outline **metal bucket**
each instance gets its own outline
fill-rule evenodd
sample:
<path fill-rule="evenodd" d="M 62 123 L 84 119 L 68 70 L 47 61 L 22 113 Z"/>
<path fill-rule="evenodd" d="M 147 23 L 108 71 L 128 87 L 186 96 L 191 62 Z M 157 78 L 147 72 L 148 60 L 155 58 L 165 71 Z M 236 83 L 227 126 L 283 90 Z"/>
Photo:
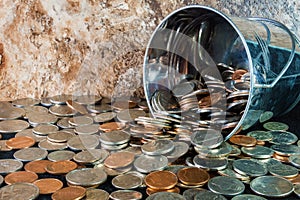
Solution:
<path fill-rule="evenodd" d="M 144 62 L 144 88 L 147 101 L 151 112 L 154 117 L 162 114 L 176 117 L 181 119 L 182 127 L 188 126 L 192 129 L 207 128 L 221 131 L 226 140 L 241 129 L 245 130 L 251 127 L 260 120 L 273 116 L 284 114 L 291 110 L 300 100 L 300 68 L 299 39 L 284 25 L 274 20 L 261 18 L 247 18 L 229 17 L 212 8 L 198 5 L 194 5 L 181 8 L 172 13 L 163 20 L 154 32 L 147 47 Z"/>

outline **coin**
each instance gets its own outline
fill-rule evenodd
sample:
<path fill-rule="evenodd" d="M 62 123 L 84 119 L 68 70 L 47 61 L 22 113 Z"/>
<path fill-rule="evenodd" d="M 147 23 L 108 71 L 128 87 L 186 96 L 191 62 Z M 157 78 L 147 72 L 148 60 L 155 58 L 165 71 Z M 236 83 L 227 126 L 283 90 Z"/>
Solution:
<path fill-rule="evenodd" d="M 56 125 L 48 124 L 39 124 L 39 125 L 33 128 L 33 133 L 41 136 L 46 136 L 51 133 L 57 132 L 59 129 Z"/>
<path fill-rule="evenodd" d="M 125 124 L 124 123 L 116 122 L 108 122 L 101 124 L 99 127 L 100 130 L 107 132 L 115 131 L 116 130 L 120 130 L 124 128 L 125 128 Z"/>
<path fill-rule="evenodd" d="M 273 136 L 270 132 L 266 131 L 262 131 L 256 130 L 257 131 L 252 131 L 248 133 L 247 132 L 247 136 L 254 137 L 256 140 L 261 141 L 268 141 L 272 140 Z"/>
<path fill-rule="evenodd" d="M 14 100 L 13 99 L 12 104 L 17 107 L 22 107 L 29 106 L 38 105 L 40 102 L 40 100 L 32 98 L 21 98 L 19 99 Z"/>
<path fill-rule="evenodd" d="M 53 105 L 51 101 L 50 102 L 51 97 L 41 97 L 41 103 L 40 101 L 41 105 L 48 107 L 52 106 Z"/>
<path fill-rule="evenodd" d="M 139 172 L 144 173 L 149 173 L 153 171 L 160 170 L 164 169 L 168 164 L 168 160 L 167 157 L 161 155 L 157 156 L 141 155 L 140 157 L 136 158 L 134 162 L 134 166 Z"/>
<path fill-rule="evenodd" d="M 208 158 L 199 156 L 195 156 L 193 159 L 193 162 L 197 168 L 198 167 L 208 170 L 221 170 L 225 169 L 228 163 L 228 160 L 225 158 Z"/>
<path fill-rule="evenodd" d="M 249 136 L 241 135 L 235 135 L 233 136 L 228 140 L 232 143 L 240 146 L 249 147 L 255 146 L 257 142 L 255 138 Z"/>
<path fill-rule="evenodd" d="M 95 124 L 90 124 L 92 125 L 85 125 L 76 127 L 74 131 L 75 133 L 83 135 L 86 134 L 84 135 L 89 135 L 97 133 L 99 130 L 99 125 Z"/>
<path fill-rule="evenodd" d="M 10 120 L 20 118 L 25 115 L 25 113 L 24 109 L 20 108 L 10 107 L 9 108 L 5 108 L 0 110 L 0 120 Z"/>
<path fill-rule="evenodd" d="M 115 191 L 110 194 L 110 198 L 113 200 L 137 200 L 142 199 L 142 193 L 138 192 L 139 191 L 127 190 L 118 190 L 116 191 Z"/>
<path fill-rule="evenodd" d="M 164 155 L 169 159 L 177 159 L 182 156 L 188 152 L 189 146 L 186 142 L 173 142 L 174 146 L 174 149 L 170 152 Z"/>
<path fill-rule="evenodd" d="M 177 176 L 173 173 L 169 171 L 156 171 L 149 173 L 144 180 L 146 185 L 151 188 L 157 190 L 165 190 L 170 189 L 176 186 L 178 180 Z"/>
<path fill-rule="evenodd" d="M 137 103 L 130 101 L 128 101 L 120 99 L 121 100 L 118 100 L 112 103 L 111 107 L 112 105 L 112 109 L 113 108 L 117 110 L 121 110 L 128 109 L 136 107 Z"/>
<path fill-rule="evenodd" d="M 274 153 L 273 156 L 273 158 L 281 162 L 285 163 L 289 163 L 289 157 L 287 156 L 283 156 L 276 153 Z"/>
<path fill-rule="evenodd" d="M 51 194 L 57 191 L 63 187 L 63 183 L 59 180 L 54 178 L 44 178 L 42 179 L 36 180 L 33 184 L 37 186 L 39 189 L 39 193 L 42 194 Z"/>
<path fill-rule="evenodd" d="M 251 179 L 250 178 L 249 176 L 240 174 L 236 172 L 230 168 L 227 168 L 223 170 L 219 170 L 218 173 L 219 174 L 223 176 L 226 176 L 238 179 L 242 181 L 246 181 Z"/>
<path fill-rule="evenodd" d="M 167 200 L 171 199 L 178 200 L 186 200 L 183 196 L 177 193 L 167 192 L 158 192 L 153 194 L 152 194 L 145 199 L 148 200 Z"/>
<path fill-rule="evenodd" d="M 284 131 L 288 130 L 289 126 L 286 124 L 279 122 L 266 122 L 268 123 L 264 123 L 263 126 L 266 129 L 272 131 Z"/>
<path fill-rule="evenodd" d="M 56 131 L 58 132 L 51 133 L 47 135 L 47 140 L 50 142 L 57 143 L 61 143 L 66 142 L 75 135 L 71 133 L 66 131 Z"/>
<path fill-rule="evenodd" d="M 146 189 L 146 193 L 149 195 L 160 192 L 176 193 L 180 194 L 178 193 L 180 193 L 180 189 L 178 187 L 174 187 L 170 189 L 164 190 L 157 190 L 149 187 L 147 188 Z"/>
<path fill-rule="evenodd" d="M 6 141 L 8 140 L 0 140 L 0 151 L 3 152 L 7 152 L 12 150 L 12 148 L 11 148 L 6 145 Z"/>
<path fill-rule="evenodd" d="M 58 127 L 65 129 L 66 128 L 71 128 L 75 127 L 70 124 L 69 125 L 69 121 L 70 117 L 62 117 L 64 118 L 60 118 L 57 122 L 58 123 L 56 123 Z"/>
<path fill-rule="evenodd" d="M 191 189 L 188 189 L 184 191 L 182 195 L 183 195 L 183 197 L 187 200 L 194 200 L 195 196 L 199 193 L 201 193 L 207 191 L 206 189 L 200 188 L 195 188 Z"/>
<path fill-rule="evenodd" d="M 82 105 L 76 102 L 71 100 L 67 100 L 66 103 L 69 107 L 75 111 L 76 111 L 81 114 L 85 115 L 89 113 L 88 112 L 85 106 Z"/>
<path fill-rule="evenodd" d="M 210 149 L 204 148 L 200 148 L 194 147 L 195 151 L 201 156 L 203 156 L 211 158 L 216 158 L 225 157 L 229 155 L 232 151 L 232 146 L 226 142 L 222 142 L 221 145 L 216 148 Z"/>
<path fill-rule="evenodd" d="M 83 115 L 84 116 L 75 116 L 71 118 L 70 118 L 68 122 L 73 126 L 77 126 L 88 125 L 93 124 L 93 119 L 91 117 Z"/>
<path fill-rule="evenodd" d="M 25 136 L 33 138 L 36 142 L 40 142 L 41 140 L 46 139 L 46 136 L 40 136 L 36 134 L 33 133 L 33 129 L 25 129 L 21 131 L 17 133 L 16 133 L 15 137 L 21 137 Z"/>
<path fill-rule="evenodd" d="M 293 155 L 289 157 L 289 162 L 294 166 L 298 168 L 300 168 L 300 155 Z"/>
<path fill-rule="evenodd" d="M 272 157 L 272 156 L 274 152 L 273 150 L 267 147 L 262 146 L 258 145 L 254 147 L 242 147 L 241 150 L 243 153 L 254 158 L 263 159 Z"/>
<path fill-rule="evenodd" d="M 174 148 L 174 142 L 170 140 L 162 139 L 157 139 L 159 140 L 154 140 L 144 144 L 144 145 L 141 146 L 141 149 L 144 154 L 151 155 L 158 155 L 165 154 L 171 152 Z"/>
<path fill-rule="evenodd" d="M 29 113 L 31 114 L 27 114 L 28 119 L 29 123 L 33 126 L 37 126 L 39 124 L 53 124 L 59 119 L 56 116 L 48 113 Z"/>
<path fill-rule="evenodd" d="M 86 200 L 109 200 L 109 193 L 106 191 L 101 189 L 89 188 L 86 191 Z"/>
<path fill-rule="evenodd" d="M 99 185 L 107 180 L 107 175 L 104 171 L 104 170 L 97 168 L 83 168 L 79 169 L 76 169 L 71 171 L 66 174 L 66 179 L 68 183 L 73 185 L 87 187 Z"/>
<path fill-rule="evenodd" d="M 6 146 L 13 149 L 18 149 L 27 148 L 33 146 L 35 144 L 35 140 L 33 138 L 26 136 L 21 136 L 23 137 L 18 137 L 12 138 L 6 141 Z"/>
<path fill-rule="evenodd" d="M 92 105 L 88 105 L 87 108 L 87 109 L 89 112 L 98 114 L 100 113 L 111 112 L 112 110 L 111 106 L 108 104 L 102 103 L 101 101 L 101 104 Z"/>
<path fill-rule="evenodd" d="M 67 99 L 68 100 L 71 100 L 72 99 L 72 95 L 64 94 L 59 94 L 61 95 L 57 95 L 50 97 L 50 102 L 54 104 L 66 104 Z"/>
<path fill-rule="evenodd" d="M 15 133 L 23 130 L 29 127 L 29 123 L 23 120 L 19 120 L 17 119 L 15 120 L 9 120 L 1 121 L 0 124 L 0 133 Z"/>
<path fill-rule="evenodd" d="M 142 116 L 142 117 L 146 116 L 146 115 L 145 111 L 137 109 L 124 109 L 126 110 L 121 110 L 121 111 L 117 113 L 117 119 L 121 122 L 126 123 L 130 122 L 135 121 L 135 119 Z"/>
<path fill-rule="evenodd" d="M 134 160 L 134 154 L 129 152 L 116 152 L 111 154 L 106 158 L 104 162 L 105 166 L 109 167 L 110 168 L 114 168 L 112 169 L 118 168 L 125 167 L 131 164 Z"/>
<path fill-rule="evenodd" d="M 196 131 L 191 135 L 191 143 L 197 147 L 202 148 L 215 148 L 219 146 L 220 146 L 223 141 L 223 137 L 221 133 L 217 131 L 210 129 L 204 129 Z"/>
<path fill-rule="evenodd" d="M 132 189 L 137 188 L 141 186 L 143 182 L 143 179 L 139 176 L 135 174 L 131 173 L 127 173 L 129 174 L 122 174 L 117 176 L 112 179 L 112 185 L 117 188 L 122 189 Z"/>
<path fill-rule="evenodd" d="M 91 149 L 87 150 L 84 150 L 80 152 L 73 156 L 73 160 L 77 162 L 77 163 L 86 164 L 91 164 L 96 162 L 98 163 L 102 162 L 108 157 L 109 153 L 109 152 L 103 149 Z"/>
<path fill-rule="evenodd" d="M 16 171 L 18 172 L 13 172 L 7 175 L 6 176 L 4 180 L 6 184 L 10 185 L 10 184 L 26 182 L 28 183 L 32 183 L 39 178 L 37 174 L 33 172 L 21 171 Z"/>
<path fill-rule="evenodd" d="M 284 131 L 270 131 L 271 135 L 272 133 L 273 138 L 268 142 L 275 144 L 292 144 L 296 142 L 297 142 L 298 138 L 296 135 L 290 132 Z"/>
<path fill-rule="evenodd" d="M 31 183 L 14 183 L 16 184 L 7 185 L 1 188 L 0 189 L 0 194 L 1 200 L 13 200 L 11 199 L 18 200 L 30 200 L 35 199 L 38 197 L 39 193 L 39 188 L 33 184 Z"/>
<path fill-rule="evenodd" d="M 289 180 L 295 185 L 296 184 L 300 184 L 300 176 L 299 173 L 296 177 L 289 179 L 287 180 Z"/>
<path fill-rule="evenodd" d="M 23 167 L 23 163 L 20 161 L 12 159 L 0 159 L 0 174 L 5 175 L 9 173 L 11 173 L 19 170 Z"/>
<path fill-rule="evenodd" d="M 293 178 L 297 176 L 298 174 L 298 169 L 292 166 L 284 164 L 279 164 L 281 165 L 274 165 L 268 166 L 268 169 L 269 173 L 275 176 L 280 176 L 284 178 Z"/>
<path fill-rule="evenodd" d="M 261 114 L 259 119 L 260 123 L 263 123 L 271 119 L 273 116 L 274 115 L 273 112 L 269 111 L 265 111 L 265 112 Z"/>
<path fill-rule="evenodd" d="M 271 149 L 273 149 L 276 154 L 284 156 L 288 156 L 300 154 L 300 147 L 295 145 L 279 144 L 275 145 L 273 145 L 272 144 Z"/>
<path fill-rule="evenodd" d="M 49 108 L 49 112 L 54 115 L 61 117 L 68 117 L 72 116 L 76 114 L 76 111 L 75 111 L 66 105 L 54 105 Z"/>
<path fill-rule="evenodd" d="M 75 150 L 79 150 L 92 149 L 96 148 L 99 144 L 99 140 L 98 136 L 94 135 L 77 135 L 68 140 L 67 144 L 70 149 Z"/>
<path fill-rule="evenodd" d="M 178 178 L 180 181 L 181 182 L 186 185 L 198 186 L 203 185 L 208 182 L 208 181 L 210 177 L 208 173 L 204 170 L 196 167 L 185 167 L 187 168 L 180 169 L 177 173 Z"/>
<path fill-rule="evenodd" d="M 254 179 L 250 182 L 250 187 L 252 191 L 260 195 L 265 196 L 269 198 L 272 197 L 283 197 L 287 196 L 293 192 L 293 184 L 289 181 L 283 178 L 275 176 L 262 176 Z"/>
<path fill-rule="evenodd" d="M 200 193 L 199 193 L 195 195 L 194 200 L 212 200 L 210 199 L 219 200 L 226 200 L 226 199 L 223 195 L 214 193 L 214 192 L 209 191 L 205 191 Z"/>
<path fill-rule="evenodd" d="M 232 198 L 231 200 L 267 200 L 266 198 L 259 196 L 251 194 L 240 194 L 242 195 L 238 195 Z"/>
<path fill-rule="evenodd" d="M 3 176 L 0 175 L 0 186 L 1 186 L 4 180 Z"/>
<path fill-rule="evenodd" d="M 129 141 L 130 140 L 130 136 L 129 134 L 122 131 L 110 131 L 112 132 L 108 132 L 102 133 L 100 134 L 100 138 L 99 138 L 101 143 L 109 145 L 118 145 L 123 144 Z"/>
<path fill-rule="evenodd" d="M 268 170 L 267 169 L 263 164 L 258 162 L 254 160 L 242 159 L 238 159 L 240 160 L 234 160 L 233 163 L 233 169 L 237 172 L 243 175 L 247 175 L 253 177 L 259 176 L 263 176 L 263 175 L 267 174 Z"/>
<path fill-rule="evenodd" d="M 235 178 L 224 176 L 218 176 L 211 178 L 208 182 L 208 187 L 213 193 L 229 196 L 233 196 L 238 195 L 244 192 L 245 188 L 245 185 L 239 180 Z"/>
<path fill-rule="evenodd" d="M 103 112 L 105 113 L 101 113 L 95 116 L 94 119 L 95 122 L 100 123 L 106 122 L 110 121 L 116 117 L 118 115 L 114 112 Z"/>
<path fill-rule="evenodd" d="M 52 162 L 45 167 L 47 168 L 45 168 L 48 173 L 56 175 L 65 174 L 66 174 L 71 171 L 77 168 L 77 164 L 75 162 L 71 161 L 63 160 L 65 161 L 60 161 Z"/>
<path fill-rule="evenodd" d="M 80 199 L 84 197 L 86 192 L 86 189 L 84 187 L 78 186 L 73 186 L 69 187 L 66 187 L 59 190 L 55 192 L 51 195 L 51 198 L 54 200 L 67 200 Z"/>
<path fill-rule="evenodd" d="M 47 155 L 48 160 L 55 162 L 56 161 L 71 160 L 75 155 L 75 153 L 71 151 L 67 150 L 57 150 L 59 151 L 54 151 L 48 154 L 48 157 Z"/>
<path fill-rule="evenodd" d="M 94 104 L 100 101 L 102 98 L 101 96 L 90 94 L 86 95 L 75 96 L 74 101 L 80 104 L 85 105 Z"/>
<path fill-rule="evenodd" d="M 26 163 L 24 167 L 25 171 L 32 172 L 39 174 L 47 173 L 46 172 L 45 167 L 52 162 L 48 160 L 36 160 Z"/>
<path fill-rule="evenodd" d="M 241 150 L 237 147 L 239 146 L 233 145 L 231 145 L 232 149 L 232 150 L 229 155 L 230 156 L 239 156 L 241 154 Z"/>
<path fill-rule="evenodd" d="M 300 184 L 295 184 L 294 187 L 294 192 L 299 198 L 300 196 Z"/>
<path fill-rule="evenodd" d="M 48 152 L 46 150 L 35 147 L 28 147 L 30 148 L 21 149 L 15 152 L 13 155 L 15 159 L 26 162 L 36 160 L 40 160 L 45 159 L 48 154 Z"/>

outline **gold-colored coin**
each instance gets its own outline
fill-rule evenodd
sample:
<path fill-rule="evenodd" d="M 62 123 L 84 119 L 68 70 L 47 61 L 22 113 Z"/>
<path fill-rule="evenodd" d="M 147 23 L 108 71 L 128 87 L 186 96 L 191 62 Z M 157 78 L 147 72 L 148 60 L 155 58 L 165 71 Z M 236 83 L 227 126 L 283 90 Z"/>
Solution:
<path fill-rule="evenodd" d="M 63 187 L 63 185 L 62 181 L 59 180 L 54 178 L 43 178 L 45 179 L 40 179 L 35 181 L 34 183 L 39 189 L 39 193 L 42 194 L 51 194 L 57 191 Z"/>
<path fill-rule="evenodd" d="M 10 185 L 10 184 L 26 182 L 28 183 L 32 183 L 39 178 L 37 174 L 33 172 L 21 171 L 16 171 L 18 172 L 13 172 L 7 175 L 4 180 L 6 184 Z"/>
<path fill-rule="evenodd" d="M 24 169 L 29 172 L 34 172 L 38 174 L 41 174 L 46 173 L 46 169 L 45 169 L 47 165 L 48 165 L 53 162 L 46 160 L 34 160 L 36 161 L 32 161 L 25 164 Z"/>
<path fill-rule="evenodd" d="M 209 178 L 210 178 L 209 174 L 205 170 L 195 167 L 185 167 L 187 168 L 180 169 L 177 173 L 178 178 L 183 184 L 188 185 L 194 186 L 199 185 L 203 185 L 208 182 Z"/>
<path fill-rule="evenodd" d="M 52 194 L 51 197 L 54 200 L 76 200 L 80 199 L 84 197 L 86 192 L 86 189 L 80 186 L 73 186 L 69 187 L 66 187 L 59 190 Z"/>
<path fill-rule="evenodd" d="M 106 132 L 110 132 L 116 130 L 120 130 L 124 128 L 125 126 L 125 124 L 124 123 L 116 122 L 106 122 L 108 123 L 101 124 L 99 127 L 99 129 Z"/>
<path fill-rule="evenodd" d="M 244 135 L 235 135 L 233 136 L 228 140 L 232 143 L 240 146 L 249 147 L 255 146 L 257 142 L 257 140 L 253 137 L 248 136 Z"/>
<path fill-rule="evenodd" d="M 59 161 L 53 162 L 47 165 L 46 168 L 45 168 L 48 173 L 53 174 L 65 174 L 77 168 L 77 164 L 75 162 L 71 161 L 63 160 L 65 161 Z"/>
<path fill-rule="evenodd" d="M 289 160 L 289 156 L 283 156 L 276 153 L 274 153 L 273 156 L 273 158 L 281 162 L 287 163 L 291 162 Z"/>
<path fill-rule="evenodd" d="M 120 168 L 125 167 L 131 164 L 134 160 L 134 154 L 129 152 L 115 152 L 117 153 L 113 153 L 106 158 L 104 162 L 105 166 L 115 169 L 116 168 Z"/>
<path fill-rule="evenodd" d="M 150 173 L 145 177 L 144 181 L 147 186 L 155 190 L 167 190 L 172 188 L 175 187 L 178 181 L 178 179 L 176 175 L 172 172 L 168 171 L 156 171 Z"/>
<path fill-rule="evenodd" d="M 299 173 L 296 177 L 289 179 L 293 184 L 300 184 L 300 175 Z"/>
<path fill-rule="evenodd" d="M 159 192 L 163 192 L 178 193 L 179 194 L 180 193 L 180 189 L 177 187 L 172 188 L 167 190 L 156 190 L 151 188 L 147 188 L 146 191 L 147 195 L 149 195 Z"/>
<path fill-rule="evenodd" d="M 6 141 L 7 148 L 8 147 L 14 149 L 18 149 L 27 148 L 33 146 L 35 144 L 35 140 L 33 138 L 26 136 L 21 136 L 23 137 L 18 137 L 12 138 Z"/>

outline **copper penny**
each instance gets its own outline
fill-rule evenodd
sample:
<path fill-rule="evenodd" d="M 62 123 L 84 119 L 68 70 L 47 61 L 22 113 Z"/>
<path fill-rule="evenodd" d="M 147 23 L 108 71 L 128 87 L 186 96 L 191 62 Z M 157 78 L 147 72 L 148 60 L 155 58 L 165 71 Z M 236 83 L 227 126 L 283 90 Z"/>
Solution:
<path fill-rule="evenodd" d="M 12 138 L 6 141 L 6 146 L 13 149 L 18 149 L 27 148 L 33 146 L 35 144 L 35 140 L 33 138 L 26 136 L 20 136 L 22 137 L 18 137 Z"/>
<path fill-rule="evenodd" d="M 16 171 L 18 172 L 13 172 L 7 175 L 4 180 L 6 184 L 11 185 L 9 184 L 18 183 L 26 182 L 28 183 L 32 183 L 39 178 L 37 174 L 33 172 L 21 171 Z"/>
<path fill-rule="evenodd" d="M 62 160 L 64 161 L 59 161 L 53 162 L 47 165 L 46 168 L 45 168 L 48 173 L 53 174 L 65 174 L 77 168 L 77 164 L 75 162 L 66 160 Z"/>
<path fill-rule="evenodd" d="M 163 192 L 178 193 L 179 194 L 180 193 L 180 189 L 177 187 L 172 188 L 167 190 L 156 190 L 151 188 L 147 188 L 146 191 L 147 195 L 149 195 L 159 192 Z"/>
<path fill-rule="evenodd" d="M 177 177 L 173 172 L 167 171 L 156 171 L 148 174 L 144 179 L 145 184 L 149 187 L 155 190 L 167 190 L 172 188 L 175 187 L 178 182 L 178 178 Z"/>
<path fill-rule="evenodd" d="M 50 164 L 51 163 L 52 163 L 51 161 L 47 160 L 36 160 L 34 161 L 28 162 L 24 167 L 25 171 L 32 172 L 36 172 L 34 173 L 41 174 L 46 173 L 46 169 L 45 171 L 46 166 Z"/>
<path fill-rule="evenodd" d="M 210 180 L 210 175 L 205 170 L 195 167 L 187 167 L 179 170 L 177 173 L 178 178 L 183 184 L 191 186 L 203 185 L 208 182 L 209 178 Z"/>
<path fill-rule="evenodd" d="M 106 122 L 108 123 L 104 123 L 99 126 L 99 129 L 103 131 L 108 132 L 116 130 L 120 130 L 124 128 L 125 126 L 125 124 L 124 123 L 116 122 Z"/>
<path fill-rule="evenodd" d="M 287 179 L 290 181 L 294 184 L 300 184 L 300 174 L 297 175 L 297 176 L 291 179 Z"/>
<path fill-rule="evenodd" d="M 242 69 L 238 69 L 237 71 L 236 69 L 232 76 L 232 79 L 235 80 L 240 80 L 244 74 L 248 72 L 247 70 Z"/>
<path fill-rule="evenodd" d="M 115 169 L 116 168 L 120 168 L 125 167 L 131 164 L 134 160 L 134 153 L 123 151 L 125 152 L 119 152 L 113 153 L 106 158 L 104 162 L 104 165 L 107 167 Z"/>
<path fill-rule="evenodd" d="M 66 187 L 59 190 L 52 194 L 51 197 L 54 200 L 73 200 L 80 199 L 84 197 L 86 192 L 86 189 L 80 186 L 73 186 L 69 187 Z"/>
<path fill-rule="evenodd" d="M 45 179 L 40 179 L 35 181 L 34 183 L 39 189 L 39 193 L 42 194 L 51 194 L 57 191 L 63 187 L 63 185 L 62 181 L 59 180 L 54 178 L 43 178 Z"/>
<path fill-rule="evenodd" d="M 289 158 L 289 156 L 283 156 L 276 153 L 274 153 L 273 156 L 273 158 L 281 162 L 288 163 L 290 163 Z"/>
<path fill-rule="evenodd" d="M 264 146 L 265 145 L 265 141 L 259 140 L 258 139 L 256 145 L 259 145 Z"/>
<path fill-rule="evenodd" d="M 244 135 L 235 135 L 233 136 L 228 140 L 232 143 L 240 146 L 249 147 L 255 146 L 257 142 L 257 140 L 253 137 L 248 136 Z"/>

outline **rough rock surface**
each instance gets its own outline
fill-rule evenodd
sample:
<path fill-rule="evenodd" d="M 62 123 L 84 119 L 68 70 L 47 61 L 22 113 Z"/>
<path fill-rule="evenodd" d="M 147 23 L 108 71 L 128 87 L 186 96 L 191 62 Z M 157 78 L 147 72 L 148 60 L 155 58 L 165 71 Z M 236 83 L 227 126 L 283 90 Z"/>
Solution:
<path fill-rule="evenodd" d="M 142 94 L 142 66 L 145 48 L 154 29 L 163 18 L 176 9 L 189 4 L 199 4 L 213 7 L 229 15 L 240 16 L 260 16 L 275 19 L 285 24 L 300 36 L 300 2 L 296 0 L 281 1 L 241 0 L 234 1 L 220 0 L 103 0 L 54 0 L 50 1 L 42 0 L 2 0 L 0 4 L 0 96 L 0 100 L 6 100 L 24 97 L 39 97 L 63 93 L 74 94 L 95 94 L 106 96 L 134 93 Z"/>

